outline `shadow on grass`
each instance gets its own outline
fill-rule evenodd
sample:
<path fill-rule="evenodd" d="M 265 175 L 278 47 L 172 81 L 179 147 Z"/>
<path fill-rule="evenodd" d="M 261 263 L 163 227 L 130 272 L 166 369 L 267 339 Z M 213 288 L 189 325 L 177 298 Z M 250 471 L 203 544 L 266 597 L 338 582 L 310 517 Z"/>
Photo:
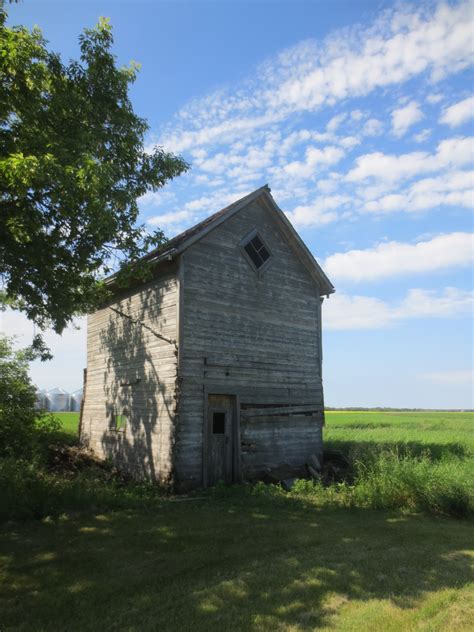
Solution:
<path fill-rule="evenodd" d="M 309 630 L 328 624 L 343 602 L 383 599 L 402 609 L 412 608 L 428 592 L 458 588 L 473 578 L 467 553 L 472 543 L 471 525 L 448 520 L 365 511 L 319 511 L 299 499 L 242 498 L 234 498 L 181 501 L 163 501 L 156 511 L 147 513 L 125 512 L 46 523 L 6 527 L 0 532 L 2 557 L 5 568 L 0 608 L 4 629 L 79 630 L 111 629 L 144 630 L 230 630 L 276 629 Z"/>

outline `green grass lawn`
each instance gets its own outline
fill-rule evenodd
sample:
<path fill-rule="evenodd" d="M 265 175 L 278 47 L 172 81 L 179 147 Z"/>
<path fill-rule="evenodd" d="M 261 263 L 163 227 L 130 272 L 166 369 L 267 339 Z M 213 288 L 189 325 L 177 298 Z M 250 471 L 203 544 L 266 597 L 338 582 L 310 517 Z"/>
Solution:
<path fill-rule="evenodd" d="M 205 493 L 194 499 L 145 497 L 145 502 L 114 511 L 102 505 L 72 510 L 41 520 L 6 523 L 0 530 L 0 630 L 130 630 L 191 631 L 263 630 L 274 631 L 345 630 L 350 631 L 471 630 L 474 617 L 473 522 L 411 512 L 322 506 L 318 496 L 236 487 Z M 469 466 L 472 473 L 472 413 L 384 413 L 328 412 L 325 436 L 327 448 L 362 451 L 378 445 L 409 446 L 410 450 L 433 450 L 433 470 L 441 463 L 459 471 L 463 480 Z M 62 418 L 64 430 L 74 434 L 78 414 L 70 413 Z"/>
<path fill-rule="evenodd" d="M 0 550 L 2 565 L 0 606 L 2 631 L 71 630 L 163 630 L 169 631 L 314 630 L 472 630 L 472 552 L 472 525 L 467 522 L 375 511 L 321 510 L 294 498 L 269 499 L 231 496 L 189 501 L 160 500 L 148 510 L 77 516 L 28 524 L 7 525 L 0 533 Z"/>

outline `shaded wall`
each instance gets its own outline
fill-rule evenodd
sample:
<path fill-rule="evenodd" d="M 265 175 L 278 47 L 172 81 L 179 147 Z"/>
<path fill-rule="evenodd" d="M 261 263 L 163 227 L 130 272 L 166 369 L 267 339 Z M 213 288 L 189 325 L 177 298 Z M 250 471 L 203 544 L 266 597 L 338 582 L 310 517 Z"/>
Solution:
<path fill-rule="evenodd" d="M 172 472 L 173 431 L 176 402 L 177 350 L 175 341 L 177 329 L 177 285 L 174 267 L 170 267 L 152 282 L 130 292 L 118 300 L 88 317 L 88 367 L 81 437 L 99 456 L 110 459 L 121 468 L 137 476 L 167 482 Z"/>

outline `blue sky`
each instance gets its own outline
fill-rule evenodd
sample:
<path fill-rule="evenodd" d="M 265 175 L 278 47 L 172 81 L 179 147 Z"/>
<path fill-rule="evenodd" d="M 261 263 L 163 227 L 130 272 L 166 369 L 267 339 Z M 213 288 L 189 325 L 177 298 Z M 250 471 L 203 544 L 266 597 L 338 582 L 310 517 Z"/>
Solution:
<path fill-rule="evenodd" d="M 171 236 L 266 182 L 279 203 L 336 286 L 337 293 L 324 303 L 324 380 L 327 405 L 372 405 L 436 407 L 473 407 L 472 380 L 472 290 L 473 124 L 472 59 L 474 6 L 472 2 L 429 3 L 272 1 L 238 2 L 39 2 L 27 1 L 10 7 L 10 24 L 40 25 L 52 48 L 67 58 L 78 56 L 77 37 L 82 28 L 93 25 L 101 14 L 110 17 L 114 29 L 115 49 L 120 64 L 135 60 L 143 65 L 131 95 L 136 112 L 150 121 L 149 146 L 157 143 L 184 156 L 193 165 L 190 172 L 159 192 L 141 199 L 142 219 L 149 227 L 160 226 Z M 83 328 L 65 333 L 61 341 L 52 334 L 48 337 L 56 354 L 53 363 L 32 366 L 33 379 L 42 387 L 60 386 L 72 390 L 81 384 L 85 355 L 85 333 Z M 17 314 L 4 315 L 4 329 L 27 336 L 30 328 Z"/>

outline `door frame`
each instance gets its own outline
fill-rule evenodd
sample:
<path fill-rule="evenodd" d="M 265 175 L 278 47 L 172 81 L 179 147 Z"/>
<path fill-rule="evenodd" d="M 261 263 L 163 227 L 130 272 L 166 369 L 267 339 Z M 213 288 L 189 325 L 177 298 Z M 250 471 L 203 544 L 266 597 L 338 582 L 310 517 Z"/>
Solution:
<path fill-rule="evenodd" d="M 209 438 L 211 429 L 209 419 L 209 395 L 224 395 L 233 399 L 233 414 L 232 435 L 232 483 L 238 483 L 242 481 L 241 464 L 241 444 L 240 421 L 240 398 L 238 393 L 230 391 L 228 387 L 222 386 L 210 387 L 204 386 L 203 391 L 204 398 L 203 415 L 202 459 L 202 483 L 204 488 L 208 487 L 208 482 Z"/>

